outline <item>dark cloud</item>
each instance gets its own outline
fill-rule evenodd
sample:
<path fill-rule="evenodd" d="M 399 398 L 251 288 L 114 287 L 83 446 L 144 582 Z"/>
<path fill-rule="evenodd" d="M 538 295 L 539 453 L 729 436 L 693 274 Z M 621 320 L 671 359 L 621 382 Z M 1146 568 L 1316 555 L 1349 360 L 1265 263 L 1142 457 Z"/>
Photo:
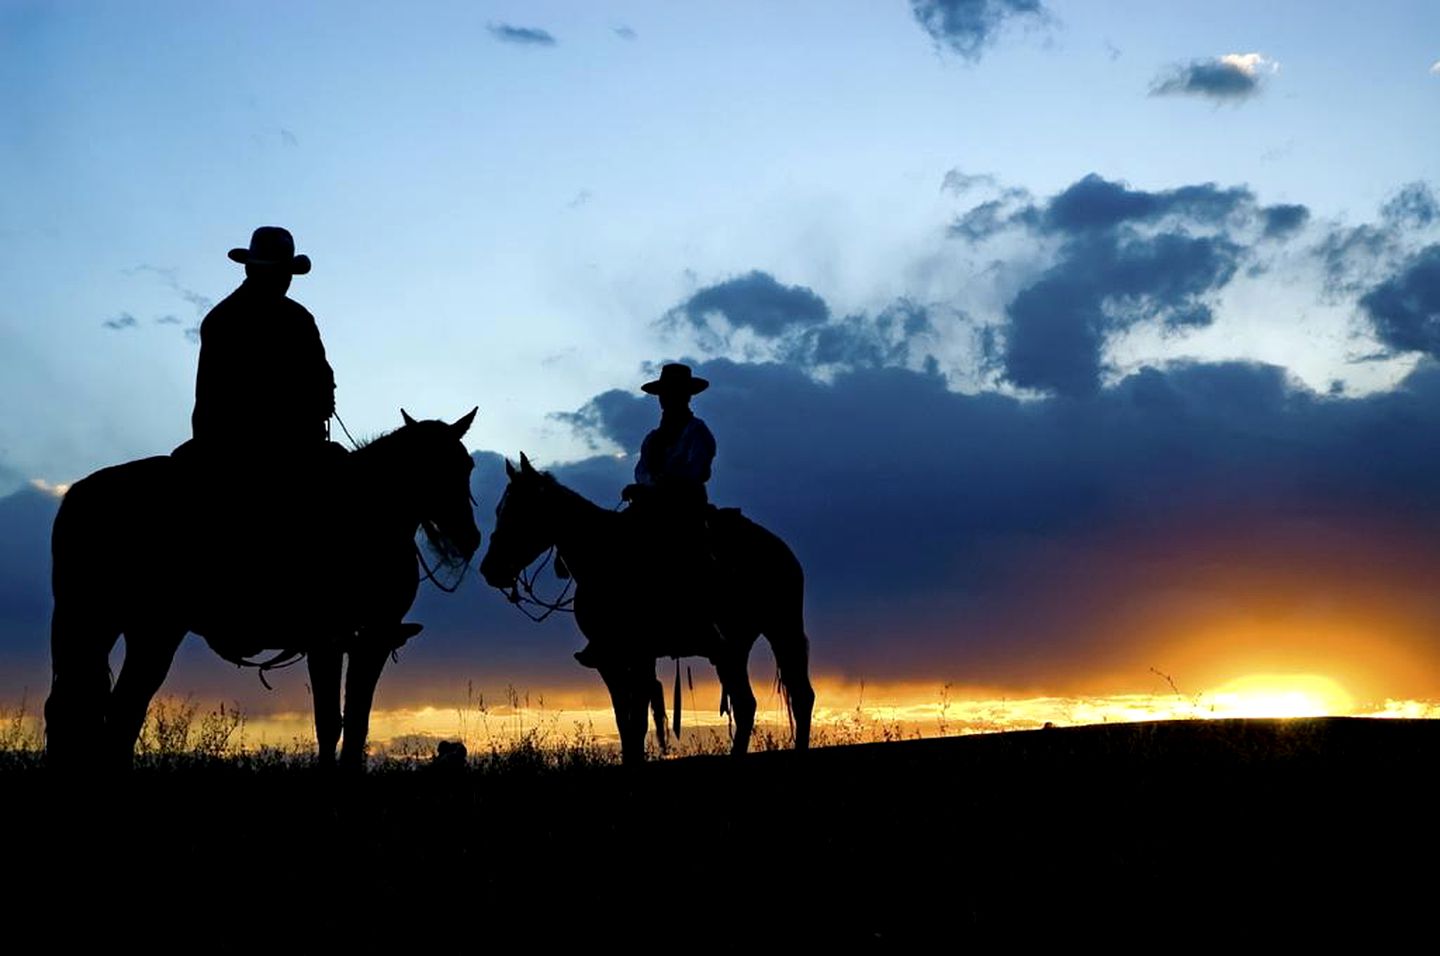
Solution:
<path fill-rule="evenodd" d="M 509 43 L 536 46 L 553 46 L 557 44 L 556 38 L 546 30 L 537 28 L 525 27 L 518 27 L 503 23 L 487 25 L 487 30 L 498 40 Z"/>
<path fill-rule="evenodd" d="M 1011 188 L 963 213 L 949 226 L 949 235 L 978 244 L 1008 233 L 1057 242 L 1054 262 L 1040 270 L 1006 305 L 1002 324 L 978 331 L 982 354 L 1001 378 L 1022 388 L 1071 396 L 1092 394 L 1102 386 L 1105 344 L 1115 335 L 1143 322 L 1176 332 L 1208 325 L 1213 319 L 1211 300 L 1250 258 L 1253 245 L 1263 234 L 1274 237 L 1296 229 L 1306 213 L 1303 207 L 1258 207 L 1250 189 L 1205 183 L 1155 191 L 1138 190 L 1091 173 L 1042 203 L 1023 190 Z M 757 271 L 703 289 L 665 315 L 666 326 L 696 330 L 699 350 L 711 356 L 735 354 L 731 330 L 748 328 L 768 344 L 769 353 L 740 341 L 743 357 L 763 355 L 815 373 L 894 366 L 917 369 L 937 360 L 935 306 L 902 300 L 874 315 L 863 313 L 833 317 L 827 304 L 808 287 L 782 285 L 767 273 Z M 966 188 L 975 178 L 955 172 L 954 187 Z"/>
<path fill-rule="evenodd" d="M 980 203 L 958 216 L 947 229 L 949 236 L 977 243 L 1010 229 L 1037 226 L 1039 221 L 1039 211 L 1031 202 L 1032 197 L 1025 189 L 1007 188 L 996 198 Z"/>
<path fill-rule="evenodd" d="M 1279 367 L 1243 363 L 1191 364 L 1146 369 L 1083 399 L 1016 400 L 991 393 L 957 395 L 936 374 L 895 368 L 866 368 L 820 383 L 793 366 L 712 360 L 696 368 L 714 384 L 695 404 L 719 439 L 712 497 L 738 505 L 790 541 L 805 565 L 816 659 L 852 674 L 942 674 L 963 660 L 969 679 L 1094 667 L 1116 657 L 1118 637 L 1129 652 L 1148 635 L 1126 631 L 1124 615 L 1213 577 L 1215 566 L 1234 571 L 1235 586 L 1212 597 L 1214 613 L 1259 613 L 1273 600 L 1312 601 L 1350 573 L 1387 586 L 1400 583 L 1385 567 L 1356 571 L 1354 553 L 1306 551 L 1291 535 L 1366 535 L 1376 502 L 1388 513 L 1376 527 L 1414 523 L 1440 544 L 1440 503 L 1431 478 L 1439 463 L 1440 367 L 1425 366 L 1393 393 L 1357 399 L 1320 395 L 1296 386 Z M 583 415 L 596 436 L 633 452 L 656 415 L 653 398 L 618 392 L 596 398 Z M 1417 601 L 1440 558 L 1440 547 L 1430 544 L 1428 571 L 1400 575 Z M 1286 594 L 1258 596 L 1244 578 L 1259 574 Z M 625 479 L 606 458 L 596 460 L 617 482 Z M 1282 584 L 1277 566 L 1294 572 Z"/>
<path fill-rule="evenodd" d="M 944 47 L 972 62 L 979 59 L 985 47 L 990 43 L 1005 22 L 1013 18 L 1025 18 L 1042 21 L 1048 15 L 1040 0 L 911 0 L 913 15 L 934 40 L 937 46 Z"/>
<path fill-rule="evenodd" d="M 624 448 L 637 448 L 648 430 L 654 426 L 654 411 L 643 402 L 636 402 L 634 392 L 612 389 L 595 397 L 577 411 L 553 413 L 550 417 L 570 426 L 590 443 L 592 448 L 598 448 L 601 440 L 609 441 Z"/>
<path fill-rule="evenodd" d="M 1370 322 L 1379 341 L 1390 349 L 1401 352 L 1422 352 L 1431 356 L 1440 355 L 1440 244 L 1433 244 L 1423 249 L 1404 263 L 1399 271 L 1360 298 L 1360 307 Z"/>
<path fill-rule="evenodd" d="M 637 39 L 638 35 L 634 29 L 623 25 L 613 28 L 613 33 L 619 38 L 632 41 Z"/>
<path fill-rule="evenodd" d="M 1403 187 L 1381 206 L 1381 220 L 1396 229 L 1425 229 L 1440 219 L 1440 205 L 1425 182 L 1413 182 Z"/>
<path fill-rule="evenodd" d="M 835 317 L 823 299 L 804 286 L 783 286 L 766 273 L 758 271 L 702 289 L 685 302 L 666 313 L 661 324 L 672 330 L 683 328 L 695 330 L 698 349 L 710 357 L 728 355 L 737 349 L 751 359 L 758 352 L 807 372 L 825 375 L 845 370 L 891 366 L 920 367 L 935 361 L 932 354 L 940 333 L 935 320 L 936 308 L 901 297 L 873 314 L 865 311 Z M 752 340 L 733 341 L 733 329 L 748 329 L 759 335 L 764 347 L 758 349 Z M 943 309 L 946 322 L 966 321 L 966 317 L 955 309 Z M 584 423 L 566 418 L 573 425 Z"/>
<path fill-rule="evenodd" d="M 177 325 L 182 324 L 182 320 L 176 316 L 169 314 L 155 318 L 155 324 L 170 325 Z"/>
<path fill-rule="evenodd" d="M 288 147 L 295 148 L 299 146 L 298 139 L 293 132 L 285 128 L 281 128 L 279 132 L 282 144 Z"/>
<path fill-rule="evenodd" d="M 1213 319 L 1209 298 L 1231 280 L 1250 252 L 1243 234 L 1267 215 L 1258 212 L 1253 194 L 1243 187 L 1222 188 L 1210 182 L 1158 191 L 1139 190 L 1090 174 L 1038 205 L 1020 190 L 976 206 L 951 223 L 949 235 L 977 243 L 1013 232 L 1025 237 L 1060 240 L 1055 260 L 1015 295 L 1005 308 L 1005 322 L 994 331 L 989 355 L 1004 379 L 1023 388 L 1074 396 L 1096 393 L 1102 382 L 1104 347 L 1113 335 L 1140 323 L 1152 322 L 1174 331 L 1208 325 Z"/>
<path fill-rule="evenodd" d="M 753 271 L 745 275 L 704 288 L 667 314 L 665 321 L 671 325 L 688 324 L 698 330 L 716 332 L 712 318 L 718 315 L 732 328 L 746 328 L 765 338 L 777 338 L 792 327 L 821 324 L 829 319 L 829 310 L 824 301 L 809 288 L 802 286 L 784 286 L 766 272 Z"/>
<path fill-rule="evenodd" d="M 120 330 L 137 327 L 139 321 L 132 315 L 128 313 L 122 313 L 115 318 L 103 321 L 102 324 L 105 328 L 113 330 Z"/>
<path fill-rule="evenodd" d="M 1222 102 L 1238 102 L 1256 94 L 1261 89 L 1261 69 L 1271 64 L 1257 54 L 1233 55 L 1193 61 L 1174 66 L 1153 81 L 1150 92 L 1152 96 L 1179 95 L 1199 96 Z"/>
<path fill-rule="evenodd" d="M 1400 188 L 1381 205 L 1377 222 L 1353 226 L 1333 225 L 1314 246 L 1314 254 L 1321 262 L 1325 275 L 1325 290 L 1332 298 L 1356 293 L 1372 288 L 1385 274 L 1398 268 L 1401 261 L 1425 241 L 1425 235 L 1440 219 L 1440 207 L 1428 185 L 1422 182 L 1413 182 Z"/>
<path fill-rule="evenodd" d="M 1268 238 L 1282 239 L 1294 234 L 1308 222 L 1310 215 L 1308 208 L 1303 205 L 1293 204 L 1281 204 L 1263 208 L 1260 212 L 1264 220 L 1264 235 Z"/>
<path fill-rule="evenodd" d="M 587 189 L 581 189 L 571 201 L 567 204 L 567 208 L 575 209 L 587 204 L 592 198 L 592 193 Z"/>
<path fill-rule="evenodd" d="M 1103 346 L 1110 335 L 1143 321 L 1155 321 L 1173 329 L 1204 326 L 1212 320 L 1211 310 L 1201 297 L 1227 283 L 1235 273 L 1245 250 L 1226 238 L 1189 236 L 1179 233 L 1165 233 L 1155 237 L 1122 239 L 1107 235 L 1072 244 L 1065 257 L 1039 281 L 1021 291 L 1006 309 L 1004 376 L 1018 386 L 1073 396 L 1095 392 L 1101 384 Z"/>
<path fill-rule="evenodd" d="M 59 503 L 55 497 L 26 485 L 21 490 L 0 499 L 0 704 L 13 705 L 20 695 L 28 691 L 30 702 L 34 705 L 48 688 L 48 627 L 51 608 L 49 540 L 51 525 Z"/>
<path fill-rule="evenodd" d="M 783 359 L 793 365 L 810 370 L 876 368 L 891 366 L 906 367 L 934 360 L 926 349 L 933 347 L 937 332 L 931 309 L 903 298 L 892 303 L 873 316 L 863 313 L 848 315 L 837 321 L 801 329 L 786 342 L 780 353 Z"/>
<path fill-rule="evenodd" d="M 1011 225 L 1006 204 L 1000 200 L 989 200 L 973 207 L 955 219 L 947 229 L 950 236 L 977 242 L 996 234 Z"/>
<path fill-rule="evenodd" d="M 1336 228 L 1327 233 L 1315 247 L 1315 254 L 1321 260 L 1325 275 L 1325 290 L 1332 295 L 1357 291 L 1364 286 L 1384 260 L 1398 253 L 1400 247 L 1397 230 L 1366 224 L 1357 226 Z"/>
<path fill-rule="evenodd" d="M 1040 223 L 1046 232 L 1071 233 L 1107 230 L 1126 222 L 1153 223 L 1165 217 L 1181 217 L 1200 224 L 1217 225 L 1247 209 L 1254 201 L 1253 193 L 1242 187 L 1223 189 L 1209 183 L 1156 192 L 1129 189 L 1124 183 L 1109 181 L 1093 172 L 1055 196 L 1044 210 Z"/>

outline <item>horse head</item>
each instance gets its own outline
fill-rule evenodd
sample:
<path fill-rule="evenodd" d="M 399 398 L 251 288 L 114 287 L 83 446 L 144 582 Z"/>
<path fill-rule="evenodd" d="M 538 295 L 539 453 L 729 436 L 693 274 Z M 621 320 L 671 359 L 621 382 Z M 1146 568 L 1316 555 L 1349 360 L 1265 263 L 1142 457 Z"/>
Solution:
<path fill-rule="evenodd" d="M 513 585 L 521 572 L 555 543 L 555 531 L 550 508 L 545 504 L 555 483 L 553 477 L 535 470 L 522 452 L 518 470 L 506 459 L 506 469 L 509 482 L 496 507 L 496 524 L 490 539 L 490 544 L 480 566 L 480 573 L 491 586 L 504 589 Z"/>
<path fill-rule="evenodd" d="M 417 421 L 401 409 L 404 425 L 396 434 L 405 447 L 406 468 L 413 476 L 411 490 L 418 519 L 427 539 L 447 564 L 459 565 L 468 561 L 479 548 L 481 536 L 475 520 L 469 481 L 474 464 L 462 441 L 477 413 L 476 408 L 452 424 L 437 420 Z"/>

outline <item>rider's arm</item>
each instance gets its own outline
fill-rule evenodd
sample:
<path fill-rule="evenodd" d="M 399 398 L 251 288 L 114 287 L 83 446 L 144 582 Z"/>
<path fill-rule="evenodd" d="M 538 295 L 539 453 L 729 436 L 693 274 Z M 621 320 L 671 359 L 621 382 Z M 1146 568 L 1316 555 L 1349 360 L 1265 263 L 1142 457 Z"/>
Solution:
<path fill-rule="evenodd" d="M 682 435 L 678 467 L 680 473 L 676 477 L 703 484 L 708 481 L 711 475 L 711 466 L 716 453 L 716 445 L 714 437 L 705 424 L 697 418 L 690 421 Z"/>
<path fill-rule="evenodd" d="M 653 437 L 656 432 L 652 431 L 644 439 L 634 472 L 635 484 L 650 486 L 656 483 L 658 476 L 653 466 L 654 444 Z"/>
<path fill-rule="evenodd" d="M 317 324 L 309 311 L 299 307 L 303 317 L 303 330 L 304 347 L 309 356 L 308 363 L 311 370 L 308 374 L 313 388 L 313 413 L 316 418 L 328 419 L 335 412 L 335 392 L 336 388 L 333 370 L 327 359 Z"/>

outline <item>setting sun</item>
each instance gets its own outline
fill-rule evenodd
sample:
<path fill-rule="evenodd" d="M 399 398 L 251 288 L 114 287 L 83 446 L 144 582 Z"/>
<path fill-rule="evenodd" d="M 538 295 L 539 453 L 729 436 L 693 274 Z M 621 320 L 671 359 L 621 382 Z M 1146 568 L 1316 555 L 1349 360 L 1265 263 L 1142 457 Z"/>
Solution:
<path fill-rule="evenodd" d="M 1255 674 L 1231 680 L 1206 696 L 1208 717 L 1305 717 L 1347 715 L 1353 708 L 1353 698 L 1337 681 L 1324 676 L 1305 674 L 1295 675 Z"/>

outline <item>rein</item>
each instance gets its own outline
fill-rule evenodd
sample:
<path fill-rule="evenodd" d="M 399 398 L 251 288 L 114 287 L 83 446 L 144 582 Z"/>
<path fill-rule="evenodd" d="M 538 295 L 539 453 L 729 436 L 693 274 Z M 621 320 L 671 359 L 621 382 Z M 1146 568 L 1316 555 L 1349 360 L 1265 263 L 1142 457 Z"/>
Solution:
<path fill-rule="evenodd" d="M 419 578 L 421 582 L 428 580 L 445 593 L 454 593 L 463 582 L 474 556 L 466 559 L 452 585 L 447 586 L 439 581 L 433 569 L 429 566 L 424 557 L 423 550 L 417 541 L 414 546 L 417 559 L 423 571 Z"/>
<path fill-rule="evenodd" d="M 497 587 L 506 597 L 507 601 L 513 605 L 532 621 L 538 623 L 543 621 L 556 612 L 573 613 L 574 596 L 571 592 L 574 582 L 573 576 L 567 581 L 558 598 L 553 601 L 548 601 L 536 595 L 534 588 L 534 581 L 555 556 L 556 548 L 552 546 L 537 566 L 527 575 L 526 570 L 522 568 L 508 592 L 502 587 Z M 545 609 L 540 614 L 533 613 L 527 605 Z"/>
<path fill-rule="evenodd" d="M 282 669 L 293 665 L 305 657 L 305 651 L 286 649 L 278 652 L 267 660 L 253 660 L 245 658 L 235 658 L 231 660 L 238 666 L 253 667 L 257 668 L 257 675 L 267 690 L 274 690 L 266 679 L 266 672 L 275 669 Z"/>

